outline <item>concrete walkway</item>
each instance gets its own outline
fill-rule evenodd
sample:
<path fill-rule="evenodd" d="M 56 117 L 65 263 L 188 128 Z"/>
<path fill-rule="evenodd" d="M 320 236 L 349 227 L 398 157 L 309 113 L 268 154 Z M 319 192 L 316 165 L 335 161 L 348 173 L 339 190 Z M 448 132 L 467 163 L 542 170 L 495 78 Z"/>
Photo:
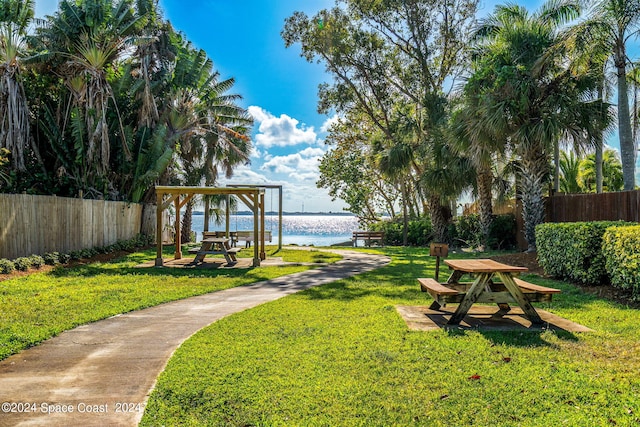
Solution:
<path fill-rule="evenodd" d="M 157 378 L 178 346 L 197 331 L 223 317 L 305 289 L 348 277 L 380 267 L 391 261 L 388 257 L 340 250 L 331 250 L 344 256 L 343 260 L 328 266 L 249 285 L 233 288 L 117 316 L 73 329 L 0 362 L 0 426 L 136 426 L 141 419 L 149 395 Z"/>

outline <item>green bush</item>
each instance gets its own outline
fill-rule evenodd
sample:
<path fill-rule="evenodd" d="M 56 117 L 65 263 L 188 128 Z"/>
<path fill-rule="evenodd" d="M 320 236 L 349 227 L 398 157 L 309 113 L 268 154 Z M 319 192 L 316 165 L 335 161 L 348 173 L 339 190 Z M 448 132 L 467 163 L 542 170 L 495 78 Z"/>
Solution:
<path fill-rule="evenodd" d="M 408 241 L 410 245 L 421 246 L 426 246 L 431 242 L 432 238 L 433 229 L 429 218 L 423 218 L 416 220 L 410 221 L 408 225 Z"/>
<path fill-rule="evenodd" d="M 39 268 L 43 266 L 45 262 L 43 257 L 39 255 L 31 255 L 29 258 L 31 265 L 31 267 L 35 268 Z"/>
<path fill-rule="evenodd" d="M 45 264 L 50 265 L 55 265 L 59 263 L 59 254 L 58 252 L 54 252 L 52 253 L 44 253 L 43 257 Z"/>
<path fill-rule="evenodd" d="M 426 246 L 432 241 L 432 228 L 430 218 L 422 218 L 414 220 L 409 220 L 407 230 L 407 243 L 411 246 Z M 402 218 L 394 220 L 388 220 L 380 221 L 370 226 L 370 231 L 384 231 L 385 235 L 384 242 L 387 245 L 403 245 L 403 230 L 404 226 Z"/>
<path fill-rule="evenodd" d="M 458 217 L 455 222 L 455 235 L 451 236 L 455 244 L 462 243 L 466 246 L 476 248 L 482 244 L 482 235 L 480 227 L 479 214 L 471 214 Z"/>
<path fill-rule="evenodd" d="M 64 253 L 59 253 L 58 256 L 58 261 L 62 264 L 68 264 L 71 259 L 71 258 L 70 254 Z"/>
<path fill-rule="evenodd" d="M 139 234 L 132 239 L 119 241 L 111 245 L 99 248 L 91 248 L 72 251 L 68 254 L 61 253 L 57 252 L 47 253 L 43 256 L 37 255 L 32 255 L 29 257 L 24 257 L 18 258 L 12 261 L 5 259 L 0 260 L 0 274 L 7 274 L 17 269 L 21 271 L 27 271 L 30 267 L 39 268 L 43 265 L 67 264 L 71 260 L 79 260 L 85 258 L 90 258 L 101 253 L 111 253 L 120 250 L 134 250 L 137 248 L 142 248 L 147 247 L 153 243 L 154 238 L 147 235 Z"/>
<path fill-rule="evenodd" d="M 514 214 L 505 214 L 503 215 L 495 215 L 490 228 L 487 245 L 489 249 L 510 249 L 516 247 L 517 242 L 516 237 L 516 220 Z M 479 216 L 477 213 L 458 217 L 455 222 L 450 228 L 450 234 L 455 244 L 463 243 L 470 247 L 478 247 L 482 245 L 483 237 L 481 231 Z"/>
<path fill-rule="evenodd" d="M 512 249 L 517 247 L 517 226 L 515 214 L 503 214 L 494 216 L 489 232 L 489 238 L 488 245 L 490 249 Z"/>
<path fill-rule="evenodd" d="M 31 260 L 27 257 L 21 257 L 14 260 L 14 264 L 16 269 L 20 271 L 27 271 L 31 266 Z"/>
<path fill-rule="evenodd" d="M 605 261 L 606 268 L 611 278 L 611 282 L 613 286 L 625 289 L 630 289 L 635 300 L 640 299 L 640 225 L 625 227 L 611 227 L 606 230 L 603 236 L 602 246 L 602 250 Z"/>
<path fill-rule="evenodd" d="M 6 259 L 0 259 L 0 274 L 9 274 L 15 271 L 15 266 L 13 261 Z"/>
<path fill-rule="evenodd" d="M 625 222 L 601 221 L 597 222 L 555 223 L 540 224 L 536 228 L 536 237 L 538 261 L 547 274 L 570 281 L 591 285 L 609 284 L 609 278 L 605 266 L 605 260 L 602 251 L 602 237 L 608 227 L 625 225 Z"/>

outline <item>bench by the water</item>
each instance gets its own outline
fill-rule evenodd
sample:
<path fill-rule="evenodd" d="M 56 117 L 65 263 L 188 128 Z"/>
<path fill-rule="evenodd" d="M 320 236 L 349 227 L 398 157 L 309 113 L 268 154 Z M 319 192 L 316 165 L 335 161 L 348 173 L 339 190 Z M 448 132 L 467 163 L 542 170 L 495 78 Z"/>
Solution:
<path fill-rule="evenodd" d="M 353 231 L 352 238 L 354 248 L 357 247 L 357 240 L 363 240 L 366 246 L 371 246 L 372 242 L 377 242 L 378 245 L 383 246 L 384 238 L 384 231 Z"/>

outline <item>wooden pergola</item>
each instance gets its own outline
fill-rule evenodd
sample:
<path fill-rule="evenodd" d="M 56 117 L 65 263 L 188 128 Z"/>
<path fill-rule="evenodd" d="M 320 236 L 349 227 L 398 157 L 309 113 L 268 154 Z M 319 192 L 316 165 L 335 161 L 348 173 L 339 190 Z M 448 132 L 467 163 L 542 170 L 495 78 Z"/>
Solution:
<path fill-rule="evenodd" d="M 260 261 L 266 259 L 265 244 L 265 202 L 265 189 L 258 187 L 229 187 L 225 188 L 203 187 L 168 186 L 156 186 L 157 208 L 157 228 L 156 232 L 157 248 L 157 255 L 154 266 L 163 266 L 162 247 L 162 237 L 163 223 L 162 212 L 173 203 L 176 212 L 175 231 L 175 254 L 174 259 L 182 259 L 180 223 L 180 209 L 196 195 L 219 195 L 236 196 L 253 212 L 254 222 L 254 236 L 258 236 L 255 240 L 253 266 L 260 266 Z"/>

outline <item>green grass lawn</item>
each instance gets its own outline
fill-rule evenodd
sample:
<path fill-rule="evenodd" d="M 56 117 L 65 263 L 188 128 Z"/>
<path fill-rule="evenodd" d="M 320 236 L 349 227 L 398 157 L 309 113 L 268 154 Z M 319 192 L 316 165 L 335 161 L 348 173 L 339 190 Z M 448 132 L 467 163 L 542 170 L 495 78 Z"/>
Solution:
<path fill-rule="evenodd" d="M 50 272 L 33 274 L 0 282 L 0 360 L 19 351 L 76 326 L 118 314 L 156 305 L 161 303 L 251 283 L 305 270 L 312 267 L 302 265 L 243 269 L 211 269 L 135 268 L 138 264 L 155 259 L 155 249 L 134 253 L 108 263 L 94 263 L 73 267 L 59 267 Z M 333 262 L 342 258 L 317 251 L 282 250 L 276 253 L 276 247 L 267 247 L 267 256 L 278 256 L 290 262 Z M 239 256 L 253 256 L 247 251 L 242 251 Z M 174 251 L 170 248 L 164 256 L 170 256 Z"/>
<path fill-rule="evenodd" d="M 424 249 L 385 248 L 381 250 L 394 258 L 390 266 L 346 280 L 324 285 L 224 318 L 194 335 L 175 352 L 150 399 L 141 425 L 149 426 L 170 425 L 289 426 L 469 426 L 627 426 L 640 424 L 640 312 L 587 294 L 572 285 L 527 275 L 524 280 L 563 290 L 553 303 L 537 306 L 594 329 L 592 333 L 545 332 L 409 331 L 395 309 L 395 305 L 429 305 L 430 297 L 419 290 L 416 277 L 433 277 L 435 262 Z"/>

